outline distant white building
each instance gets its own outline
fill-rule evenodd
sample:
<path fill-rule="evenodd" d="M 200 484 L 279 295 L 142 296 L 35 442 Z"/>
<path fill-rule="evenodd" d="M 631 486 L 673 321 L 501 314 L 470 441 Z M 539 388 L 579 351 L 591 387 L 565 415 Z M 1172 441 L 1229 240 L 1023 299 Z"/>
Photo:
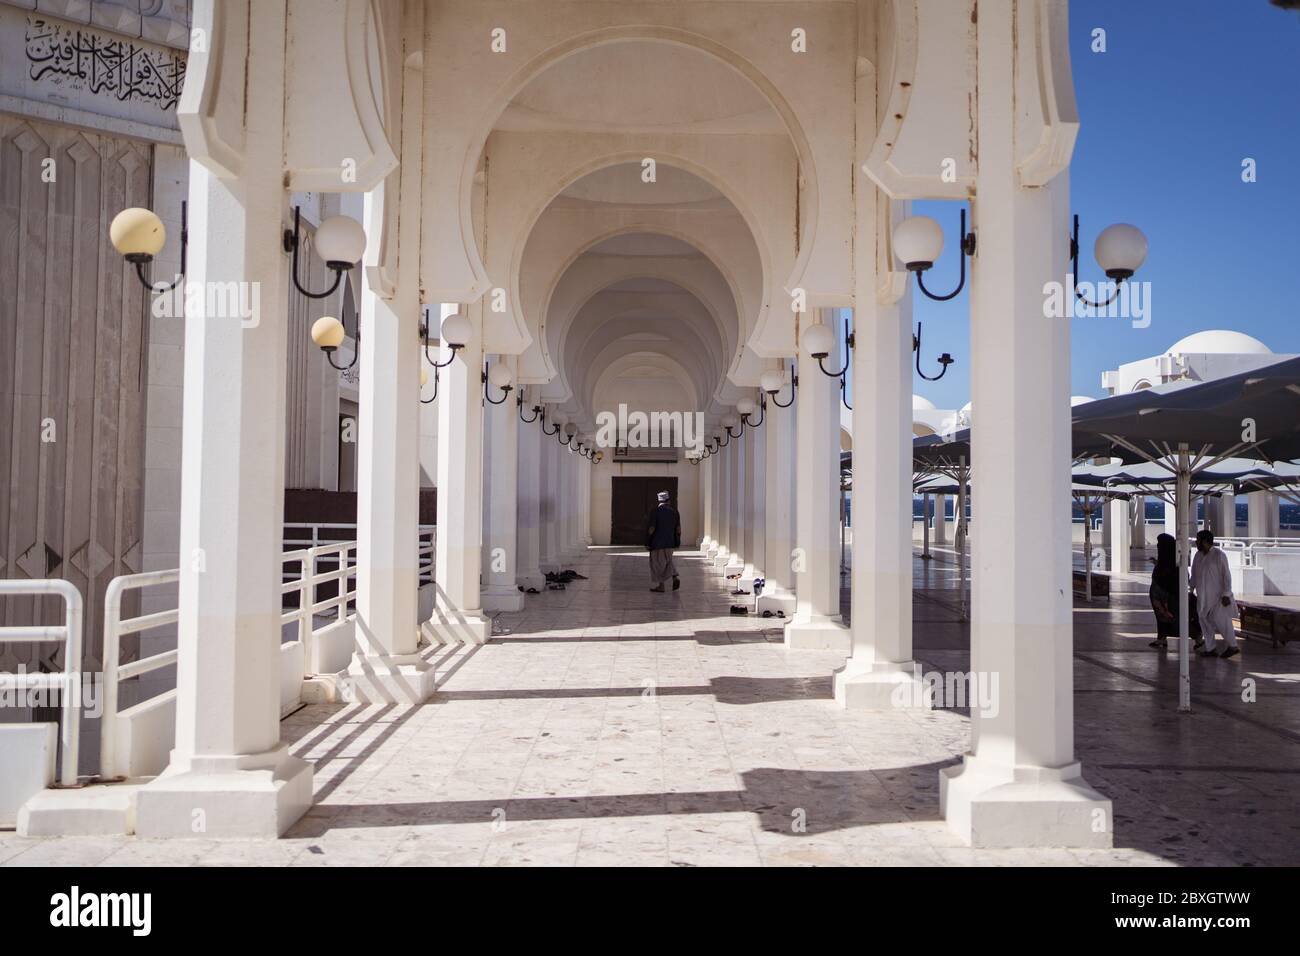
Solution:
<path fill-rule="evenodd" d="M 1123 394 L 1180 380 L 1203 382 L 1276 363 L 1296 356 L 1292 354 L 1276 354 L 1260 341 L 1245 333 L 1228 330 L 1206 330 L 1186 337 L 1173 344 L 1165 353 L 1121 365 L 1118 369 L 1103 371 L 1101 384 L 1109 395 Z"/>

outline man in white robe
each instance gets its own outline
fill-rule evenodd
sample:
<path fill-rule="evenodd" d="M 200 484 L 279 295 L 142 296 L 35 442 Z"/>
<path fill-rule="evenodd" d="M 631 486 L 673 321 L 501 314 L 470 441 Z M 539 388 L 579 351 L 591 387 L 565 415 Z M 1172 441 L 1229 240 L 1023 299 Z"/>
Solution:
<path fill-rule="evenodd" d="M 1223 550 L 1215 546 L 1213 534 L 1208 530 L 1201 530 L 1197 536 L 1197 552 L 1194 556 L 1191 569 L 1192 581 L 1197 597 L 1199 617 L 1206 646 L 1200 656 L 1230 658 L 1239 653 L 1233 622 L 1238 612 L 1232 593 L 1231 575 L 1227 557 Z M 1216 634 L 1223 634 L 1226 646 L 1220 656 L 1218 652 Z"/>

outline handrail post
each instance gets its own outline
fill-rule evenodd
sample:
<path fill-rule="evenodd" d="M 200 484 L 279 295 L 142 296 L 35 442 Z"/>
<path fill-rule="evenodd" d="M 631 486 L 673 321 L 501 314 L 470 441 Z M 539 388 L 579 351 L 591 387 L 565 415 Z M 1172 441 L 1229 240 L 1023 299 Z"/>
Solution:
<path fill-rule="evenodd" d="M 314 603 L 314 580 L 316 571 L 317 555 L 316 547 L 314 546 L 307 551 L 301 564 L 302 572 L 299 589 L 299 639 L 303 647 L 303 670 L 304 676 L 312 672 L 311 664 L 312 610 Z"/>
<path fill-rule="evenodd" d="M 70 581 L 56 581 L 56 590 L 63 595 L 65 602 L 65 672 L 63 706 L 64 713 L 61 782 L 64 787 L 76 787 L 78 780 L 78 756 L 81 702 L 81 667 L 83 604 L 81 593 Z"/>
<path fill-rule="evenodd" d="M 116 728 L 118 712 L 119 687 L 121 598 L 124 590 L 122 576 L 110 580 L 105 595 L 104 657 L 103 663 L 104 699 L 101 721 L 100 758 L 100 777 L 110 779 L 117 777 L 116 758 Z"/>

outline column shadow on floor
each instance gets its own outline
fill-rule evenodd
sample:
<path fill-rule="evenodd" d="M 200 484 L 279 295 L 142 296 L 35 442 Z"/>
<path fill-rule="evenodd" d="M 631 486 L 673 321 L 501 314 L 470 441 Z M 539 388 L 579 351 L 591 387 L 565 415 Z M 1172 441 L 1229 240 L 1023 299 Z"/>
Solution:
<path fill-rule="evenodd" d="M 937 794 L 939 770 L 953 761 L 873 771 L 826 771 L 762 768 L 741 773 L 740 790 L 690 791 L 582 796 L 335 805 L 330 816 L 307 816 L 286 835 L 294 838 L 319 837 L 334 829 L 478 823 L 493 823 L 504 809 L 506 821 L 515 822 L 742 812 L 754 813 L 763 831 L 797 836 L 822 834 L 854 827 L 939 820 Z M 933 781 L 933 787 L 918 787 L 909 782 L 921 779 Z"/>
<path fill-rule="evenodd" d="M 786 701 L 833 700 L 832 678 L 828 675 L 811 677 L 780 677 L 764 678 L 727 676 L 712 678 L 707 685 L 655 686 L 651 696 L 712 696 L 718 703 L 738 705 Z M 643 685 L 617 688 L 602 687 L 584 688 L 561 687 L 532 689 L 439 691 L 438 698 L 444 702 L 498 700 L 557 699 L 638 697 L 652 693 Z"/>

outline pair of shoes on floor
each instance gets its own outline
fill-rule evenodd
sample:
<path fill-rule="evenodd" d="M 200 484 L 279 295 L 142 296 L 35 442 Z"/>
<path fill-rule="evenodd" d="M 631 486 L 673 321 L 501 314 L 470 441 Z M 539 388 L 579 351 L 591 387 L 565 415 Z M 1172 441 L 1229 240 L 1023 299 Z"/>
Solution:
<path fill-rule="evenodd" d="M 769 618 L 773 616 L 774 612 L 771 609 L 762 611 L 762 617 Z M 774 615 L 778 617 L 784 618 L 784 613 L 782 610 L 777 610 Z"/>
<path fill-rule="evenodd" d="M 1217 657 L 1219 656 L 1217 649 L 1201 650 L 1199 656 L 1208 658 Z"/>
<path fill-rule="evenodd" d="M 566 590 L 565 584 L 561 583 L 547 583 L 547 590 L 556 591 Z"/>
<path fill-rule="evenodd" d="M 1230 647 L 1226 649 L 1219 655 L 1221 659 L 1228 659 L 1241 653 L 1237 647 Z"/>
<path fill-rule="evenodd" d="M 518 586 L 518 591 L 528 594 L 536 594 L 540 593 L 538 589 L 534 587 L 529 587 L 525 588 L 522 584 Z"/>
<path fill-rule="evenodd" d="M 750 592 L 741 589 L 737 589 L 730 592 L 733 596 L 746 595 L 750 594 Z"/>
<path fill-rule="evenodd" d="M 734 615 L 744 615 L 748 614 L 748 608 L 743 605 L 736 605 L 732 604 L 730 608 L 730 613 Z"/>

